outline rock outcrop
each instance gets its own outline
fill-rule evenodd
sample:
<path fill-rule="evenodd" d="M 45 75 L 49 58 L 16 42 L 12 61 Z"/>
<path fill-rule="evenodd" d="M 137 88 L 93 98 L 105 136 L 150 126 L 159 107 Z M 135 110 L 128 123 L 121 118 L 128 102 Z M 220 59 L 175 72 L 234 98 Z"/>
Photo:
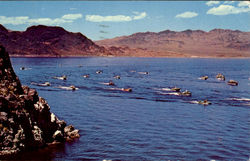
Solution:
<path fill-rule="evenodd" d="M 0 158 L 17 153 L 24 150 L 42 147 L 51 144 L 58 142 L 70 141 L 79 136 L 78 130 L 74 129 L 73 125 L 66 126 L 66 122 L 57 118 L 56 115 L 50 112 L 50 107 L 44 98 L 39 97 L 37 91 L 26 86 L 22 86 L 12 67 L 8 54 L 5 50 L 5 48 L 0 45 L 0 90 Z"/>

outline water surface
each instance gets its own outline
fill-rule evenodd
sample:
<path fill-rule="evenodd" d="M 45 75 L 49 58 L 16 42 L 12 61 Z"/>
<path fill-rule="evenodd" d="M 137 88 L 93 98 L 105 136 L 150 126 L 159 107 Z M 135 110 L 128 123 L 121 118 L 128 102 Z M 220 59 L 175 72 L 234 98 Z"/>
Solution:
<path fill-rule="evenodd" d="M 23 154 L 22 158 L 27 159 L 43 158 L 49 160 L 76 160 L 88 159 L 101 160 L 105 159 L 120 160 L 175 160 L 179 159 L 186 160 L 195 160 L 199 159 L 210 160 L 249 160 L 250 151 L 250 59 L 202 59 L 148 58 L 105 58 L 12 58 L 12 64 L 23 85 L 28 85 L 38 91 L 39 95 L 45 98 L 51 107 L 51 111 L 69 124 L 73 124 L 76 128 L 80 129 L 80 139 L 73 143 L 69 143 L 52 148 L 35 151 Z M 171 91 L 162 90 L 162 88 L 179 87 L 183 90 L 187 89 L 192 92 L 192 97 L 184 97 L 173 95 Z M 223 81 L 218 81 L 215 77 L 217 73 L 222 73 L 226 76 L 226 80 L 233 79 L 239 82 L 239 86 L 229 86 Z M 213 103 L 209 106 L 198 105 L 191 102 L 206 99 Z M 75 85 L 79 90 L 73 91 L 65 90 L 54 87 Z M 42 87 L 30 84 L 33 82 L 42 83 L 51 82 L 51 87 Z M 51 77 L 64 75 L 69 76 L 66 81 L 54 79 Z M 131 93 L 108 88 L 133 88 Z M 112 87 L 101 84 L 113 80 L 116 86 Z M 209 80 L 199 80 L 198 77 L 208 75 Z M 113 79 L 114 75 L 121 75 L 121 80 Z M 18 70 L 23 66 L 32 68 L 28 70 Z M 90 78 L 83 78 L 83 74 L 90 74 Z M 96 70 L 102 70 L 103 74 L 96 74 Z M 149 72 L 148 75 L 139 74 L 138 72 Z"/>

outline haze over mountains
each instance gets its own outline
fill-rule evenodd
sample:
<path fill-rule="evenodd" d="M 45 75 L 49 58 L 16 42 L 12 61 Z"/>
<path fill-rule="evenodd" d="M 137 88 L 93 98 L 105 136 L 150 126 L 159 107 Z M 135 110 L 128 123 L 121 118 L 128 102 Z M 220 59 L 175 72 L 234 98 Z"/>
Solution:
<path fill-rule="evenodd" d="M 111 39 L 102 40 L 94 42 L 80 33 L 75 33 L 69 32 L 60 27 L 53 27 L 40 25 L 28 27 L 26 31 L 10 31 L 0 24 L 0 44 L 6 47 L 11 56 L 45 56 L 50 57 L 73 56 L 123 56 L 146 57 L 250 57 L 250 32 L 244 32 L 236 30 L 235 31 L 231 30 L 215 29 L 208 32 L 197 30 L 186 30 L 181 32 L 177 32 L 168 30 L 156 33 L 156 32 L 137 33 L 127 36 L 118 37 Z"/>

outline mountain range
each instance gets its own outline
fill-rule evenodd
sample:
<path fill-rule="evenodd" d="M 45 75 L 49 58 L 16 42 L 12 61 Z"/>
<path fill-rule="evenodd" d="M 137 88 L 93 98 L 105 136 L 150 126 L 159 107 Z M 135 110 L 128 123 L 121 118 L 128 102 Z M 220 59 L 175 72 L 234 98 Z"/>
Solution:
<path fill-rule="evenodd" d="M 235 31 L 231 30 L 215 29 L 208 32 L 203 31 L 199 30 L 187 30 L 180 32 L 178 32 L 167 30 L 160 32 L 152 32 L 136 33 L 129 36 L 124 36 L 98 41 L 96 43 L 107 48 L 112 46 L 121 47 L 140 50 L 141 51 L 135 54 L 137 56 L 141 56 L 148 55 L 146 56 L 171 57 L 250 57 L 250 32 L 243 32 L 236 30 Z"/>
<path fill-rule="evenodd" d="M 0 44 L 5 46 L 11 56 L 38 57 L 55 57 L 78 56 L 116 56 L 125 57 L 129 56 L 136 57 L 250 57 L 250 32 L 244 32 L 237 30 L 214 29 L 208 32 L 200 30 L 187 30 L 179 32 L 167 30 L 159 32 L 141 32 L 130 35 L 97 41 L 92 41 L 82 34 L 69 32 L 61 27 L 47 26 L 41 25 L 28 27 L 25 31 L 12 31 L 5 28 L 4 26 L 0 25 Z"/>

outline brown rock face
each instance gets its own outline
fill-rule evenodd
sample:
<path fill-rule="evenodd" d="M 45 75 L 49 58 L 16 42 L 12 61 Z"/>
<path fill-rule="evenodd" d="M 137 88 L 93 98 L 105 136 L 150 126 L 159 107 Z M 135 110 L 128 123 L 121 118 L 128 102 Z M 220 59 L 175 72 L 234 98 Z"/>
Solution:
<path fill-rule="evenodd" d="M 4 45 L 8 51 L 11 56 L 37 56 L 35 57 L 42 56 L 54 57 L 67 56 L 107 56 L 112 54 L 103 47 L 97 45 L 92 41 L 85 36 L 80 33 L 75 33 L 69 32 L 60 27 L 52 27 L 40 25 L 27 28 L 27 30 L 23 32 L 15 31 L 9 31 L 0 24 L 0 44 Z"/>
<path fill-rule="evenodd" d="M 8 53 L 6 52 L 4 47 L 0 46 L 0 54 L 1 52 L 0 59 L 0 75 L 1 81 L 0 83 L 1 89 L 0 89 L 2 94 L 5 93 L 7 94 L 9 90 L 10 89 L 14 89 L 10 92 L 13 92 L 13 94 L 22 94 L 23 92 L 23 88 L 22 90 L 20 82 L 18 78 L 14 72 L 14 71 L 11 64 Z"/>
<path fill-rule="evenodd" d="M 72 125 L 66 127 L 66 122 L 57 118 L 54 114 L 50 112 L 50 107 L 47 103 L 45 99 L 39 97 L 37 91 L 26 86 L 22 86 L 18 78 L 15 74 L 11 65 L 9 57 L 4 47 L 0 46 L 0 87 L 1 85 L 0 94 L 0 158 L 4 158 L 6 155 L 15 154 L 23 150 L 33 148 L 37 148 L 45 146 L 50 143 L 57 142 L 63 142 L 67 140 L 72 140 L 79 136 L 78 130 L 75 130 Z"/>

